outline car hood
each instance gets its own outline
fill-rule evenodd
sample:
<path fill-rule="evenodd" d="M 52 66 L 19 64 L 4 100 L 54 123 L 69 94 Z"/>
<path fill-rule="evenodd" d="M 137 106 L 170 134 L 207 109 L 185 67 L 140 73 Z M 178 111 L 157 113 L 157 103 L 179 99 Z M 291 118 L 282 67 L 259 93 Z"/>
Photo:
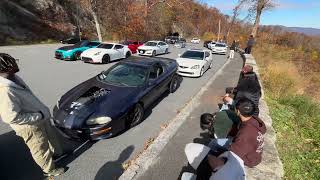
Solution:
<path fill-rule="evenodd" d="M 104 53 L 112 52 L 111 51 L 111 49 L 97 48 L 90 48 L 92 49 L 88 49 L 84 51 L 81 55 L 82 56 L 90 57 L 95 56 L 95 54 L 99 52 Z"/>
<path fill-rule="evenodd" d="M 176 60 L 179 65 L 179 66 L 183 66 L 190 67 L 195 65 L 199 65 L 201 66 L 206 62 L 203 60 L 196 60 L 185 58 L 177 58 Z"/>
<path fill-rule="evenodd" d="M 64 46 L 57 49 L 59 50 L 66 51 L 71 50 L 77 47 L 73 46 Z"/>
<path fill-rule="evenodd" d="M 152 49 L 150 50 L 156 49 L 156 46 L 148 46 L 142 45 L 144 46 L 141 46 L 137 49 L 144 50 L 149 50 Z"/>
<path fill-rule="evenodd" d="M 77 86 L 62 96 L 54 110 L 53 116 L 55 121 L 59 126 L 72 129 L 77 129 L 81 128 L 87 119 L 91 117 L 106 116 L 113 118 L 117 118 L 121 114 L 126 112 L 127 106 L 130 106 L 133 98 L 136 93 L 137 95 L 140 87 L 125 87 L 117 86 L 101 82 L 95 77 Z"/>

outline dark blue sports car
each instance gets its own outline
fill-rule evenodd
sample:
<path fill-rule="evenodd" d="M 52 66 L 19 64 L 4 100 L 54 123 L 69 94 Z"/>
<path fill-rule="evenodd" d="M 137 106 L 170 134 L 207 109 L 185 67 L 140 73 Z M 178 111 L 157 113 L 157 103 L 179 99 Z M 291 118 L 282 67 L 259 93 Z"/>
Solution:
<path fill-rule="evenodd" d="M 77 86 L 62 96 L 53 110 L 54 124 L 65 135 L 74 139 L 86 139 L 97 140 L 107 138 L 117 134 L 128 128 L 132 127 L 140 123 L 144 117 L 144 111 L 166 91 L 173 93 L 179 86 L 179 78 L 177 74 L 177 64 L 174 60 L 162 58 L 152 58 L 142 57 L 136 58 L 132 57 L 131 59 L 124 61 L 118 63 L 107 70 Z"/>

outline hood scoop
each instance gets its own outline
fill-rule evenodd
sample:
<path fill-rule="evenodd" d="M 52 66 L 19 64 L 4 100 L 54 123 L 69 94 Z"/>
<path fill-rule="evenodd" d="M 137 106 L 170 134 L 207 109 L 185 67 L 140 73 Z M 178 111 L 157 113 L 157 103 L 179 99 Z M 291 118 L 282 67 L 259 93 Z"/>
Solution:
<path fill-rule="evenodd" d="M 105 96 L 111 92 L 111 90 L 106 89 L 97 87 L 93 87 L 88 90 L 75 101 L 71 103 L 70 107 L 68 108 L 75 110 L 80 109 L 84 106 L 89 104 L 102 97 Z"/>

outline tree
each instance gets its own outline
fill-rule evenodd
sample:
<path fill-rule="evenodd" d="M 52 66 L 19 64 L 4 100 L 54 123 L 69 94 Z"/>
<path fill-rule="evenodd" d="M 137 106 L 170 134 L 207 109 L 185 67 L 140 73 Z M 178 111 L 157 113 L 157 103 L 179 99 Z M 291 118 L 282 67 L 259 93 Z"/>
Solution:
<path fill-rule="evenodd" d="M 97 0 L 89 0 L 91 13 L 94 19 L 94 20 L 96 27 L 97 34 L 100 42 L 102 42 L 102 36 L 99 22 L 97 14 Z"/>
<path fill-rule="evenodd" d="M 244 4 L 249 4 L 250 8 L 249 9 L 249 13 L 253 15 L 255 15 L 255 21 L 252 29 L 252 33 L 251 34 L 255 37 L 257 34 L 260 23 L 260 19 L 263 12 L 267 10 L 269 10 L 275 7 L 273 0 L 243 0 L 239 1 L 242 2 Z"/>
<path fill-rule="evenodd" d="M 243 0 L 239 0 L 238 4 L 237 4 L 233 10 L 233 13 L 232 18 L 230 24 L 228 28 L 226 38 L 228 42 L 228 40 L 230 32 L 231 31 L 236 20 L 239 15 L 242 5 L 243 7 L 244 2 Z"/>

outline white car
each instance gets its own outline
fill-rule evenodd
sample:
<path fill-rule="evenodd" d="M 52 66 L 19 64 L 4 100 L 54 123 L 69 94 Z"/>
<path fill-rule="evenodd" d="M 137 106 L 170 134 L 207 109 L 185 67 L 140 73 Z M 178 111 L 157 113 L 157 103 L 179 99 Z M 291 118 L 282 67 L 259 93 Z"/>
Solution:
<path fill-rule="evenodd" d="M 223 54 L 227 54 L 227 45 L 223 43 L 216 43 L 213 47 L 212 45 L 211 51 L 212 49 L 212 53 Z"/>
<path fill-rule="evenodd" d="M 176 60 L 179 65 L 178 70 L 178 74 L 182 76 L 195 77 L 201 77 L 206 71 L 212 67 L 213 57 L 210 51 L 208 50 L 195 49 L 191 49 L 186 51 L 181 55 Z"/>
<path fill-rule="evenodd" d="M 132 53 L 128 47 L 124 45 L 113 43 L 101 43 L 100 45 L 95 48 L 88 49 L 81 53 L 81 60 L 88 63 L 108 63 L 112 61 L 113 61 L 130 57 L 132 54 Z"/>
<path fill-rule="evenodd" d="M 214 47 L 217 42 L 213 41 L 208 44 L 208 49 L 212 49 L 212 47 Z"/>
<path fill-rule="evenodd" d="M 167 54 L 169 51 L 169 45 L 166 43 L 162 41 L 148 41 L 143 45 L 139 47 L 137 52 L 138 52 L 139 55 L 154 56 L 158 55 L 159 54 Z"/>
<path fill-rule="evenodd" d="M 198 38 L 193 38 L 191 41 L 191 43 L 195 44 L 199 44 L 200 43 L 200 39 Z"/>

